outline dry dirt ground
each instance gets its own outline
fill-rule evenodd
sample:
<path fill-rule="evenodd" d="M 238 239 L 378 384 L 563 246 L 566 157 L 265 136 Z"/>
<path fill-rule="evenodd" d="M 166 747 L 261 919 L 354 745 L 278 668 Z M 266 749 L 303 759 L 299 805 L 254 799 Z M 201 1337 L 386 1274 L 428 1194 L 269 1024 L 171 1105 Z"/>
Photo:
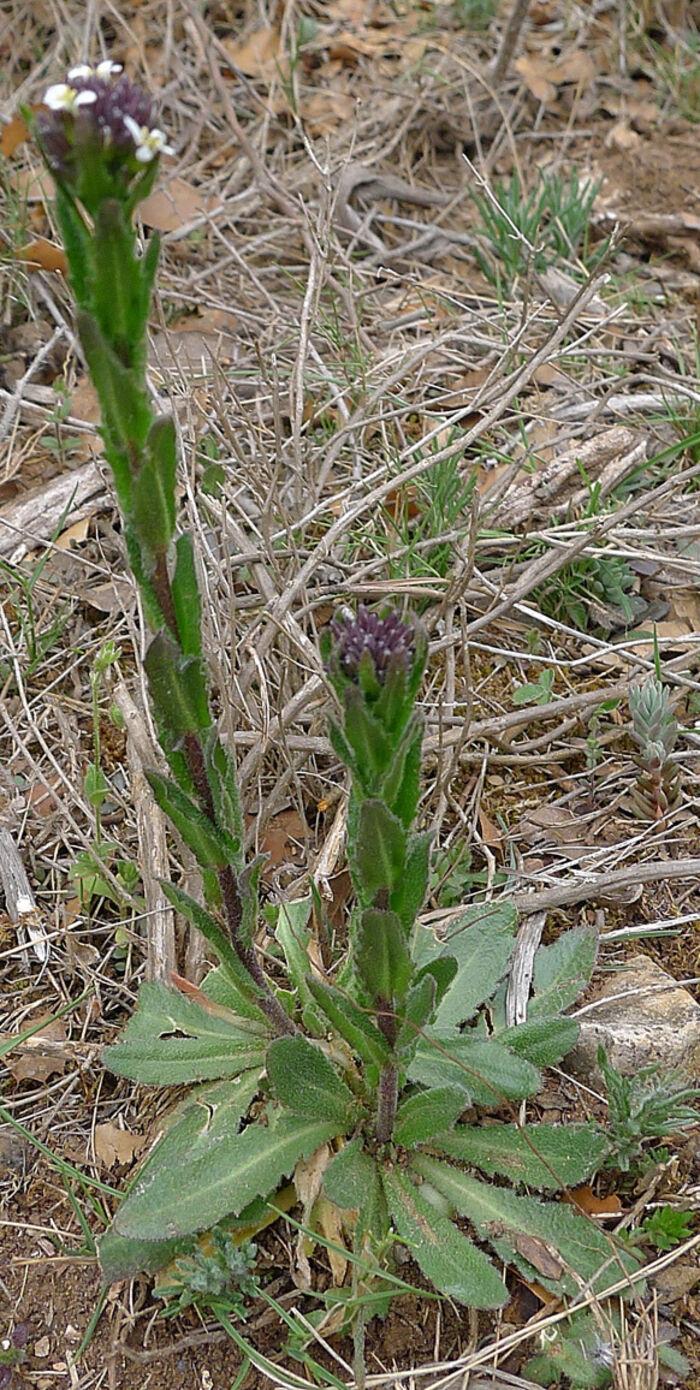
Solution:
<path fill-rule="evenodd" d="M 45 176 L 16 116 L 76 61 L 109 56 L 162 95 L 162 124 L 176 150 L 144 212 L 144 237 L 160 229 L 164 251 L 152 328 L 152 389 L 177 412 L 183 443 L 182 510 L 197 536 L 210 604 L 206 631 L 223 723 L 237 746 L 251 839 L 269 853 L 265 892 L 297 888 L 327 845 L 344 792 L 327 740 L 316 635 L 340 604 L 391 597 L 420 609 L 430 634 L 424 815 L 441 855 L 430 912 L 481 896 L 516 894 L 521 910 L 547 910 L 546 935 L 585 920 L 601 926 L 599 978 L 641 948 L 698 996 L 700 653 L 700 293 L 700 8 L 690 0 L 647 0 L 642 4 L 531 0 L 513 59 L 493 77 L 512 5 L 422 0 L 248 0 L 224 3 L 7 0 L 0 8 L 2 315 L 0 326 L 0 823 L 21 854 L 35 907 L 0 917 L 0 982 L 4 1038 L 67 1010 L 32 1047 L 5 1056 L 1 1153 L 0 1337 L 18 1336 L 26 1355 L 11 1384 L 38 1387 L 229 1387 L 241 1366 L 241 1351 L 192 1312 L 164 1323 L 145 1279 L 111 1288 L 86 1351 L 75 1361 L 98 1304 L 99 1272 L 89 1247 L 172 1101 L 108 1076 L 98 1055 L 124 1024 L 153 951 L 154 920 L 172 964 L 196 981 L 206 967 L 202 946 L 161 914 L 138 749 L 113 715 L 140 698 L 140 623 L 96 432 L 97 406 L 76 348 Z M 435 1384 L 448 1362 L 519 1329 L 541 1308 L 535 1293 L 518 1289 L 500 1325 L 427 1300 L 401 1300 L 369 1329 L 367 1371 L 387 1384 L 396 1370 L 435 1367 L 414 1384 Z M 489 204 L 517 174 L 523 200 L 543 177 L 596 192 L 585 240 L 550 254 L 546 216 L 512 276 L 489 244 L 473 193 Z M 626 693 L 655 664 L 654 640 L 679 723 L 680 796 L 665 818 L 640 818 L 629 795 L 636 778 Z M 119 654 L 97 688 L 102 766 L 111 783 L 102 826 L 113 845 L 101 884 L 90 883 L 96 821 L 83 784 L 94 749 L 91 673 L 107 640 Z M 660 1312 L 700 1380 L 696 1249 L 660 1291 Z M 313 1293 L 297 1293 L 293 1233 L 280 1222 L 261 1239 L 263 1265 L 284 1305 L 313 1309 Z M 697 1141 L 675 1143 L 653 1200 L 697 1208 Z M 246 1332 L 262 1353 L 293 1369 L 278 1321 L 254 1303 Z M 572 1083 L 553 1078 L 540 1102 L 554 1116 L 582 1103 Z M 340 853 L 328 863 L 331 912 L 341 919 L 349 890 Z M 516 1384 L 525 1357 L 519 1345 L 491 1384 Z M 345 1384 L 350 1373 L 317 1345 L 313 1355 Z M 313 1288 L 327 1287 L 331 1275 L 318 1251 Z M 618 1192 L 626 1209 L 640 1198 L 632 1183 Z M 649 923 L 669 934 L 634 936 Z M 81 1188 L 79 1173 L 106 1186 Z"/>

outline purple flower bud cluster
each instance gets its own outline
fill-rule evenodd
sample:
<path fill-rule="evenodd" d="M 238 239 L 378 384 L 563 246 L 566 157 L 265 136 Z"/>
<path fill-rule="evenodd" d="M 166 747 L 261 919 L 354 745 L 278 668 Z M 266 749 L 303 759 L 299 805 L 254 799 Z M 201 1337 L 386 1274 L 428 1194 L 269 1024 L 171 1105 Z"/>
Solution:
<path fill-rule="evenodd" d="M 392 610 L 380 618 L 363 605 L 359 605 L 355 621 L 334 618 L 330 626 L 333 636 L 339 645 L 338 649 L 340 662 L 345 674 L 352 678 L 357 676 L 360 660 L 364 652 L 368 651 L 372 658 L 376 675 L 381 684 L 391 659 L 399 659 L 408 672 L 414 653 L 414 633 L 412 627 L 402 622 L 396 612 Z"/>
<path fill-rule="evenodd" d="M 49 167 L 62 181 L 78 186 L 82 166 L 97 156 L 112 176 L 121 173 L 131 178 L 141 163 L 149 162 L 162 152 L 171 153 L 162 132 L 154 128 L 156 112 L 154 99 L 139 86 L 123 76 L 115 77 L 121 70 L 118 65 L 106 62 L 94 70 L 84 65 L 71 69 L 66 82 L 50 87 L 44 97 L 45 108 L 38 115 L 38 131 Z"/>

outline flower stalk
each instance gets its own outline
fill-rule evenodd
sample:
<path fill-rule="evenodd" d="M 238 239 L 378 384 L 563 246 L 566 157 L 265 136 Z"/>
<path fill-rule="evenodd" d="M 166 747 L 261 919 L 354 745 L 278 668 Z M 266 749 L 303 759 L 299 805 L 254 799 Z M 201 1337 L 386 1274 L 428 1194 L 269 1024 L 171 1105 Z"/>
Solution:
<path fill-rule="evenodd" d="M 77 304 L 76 327 L 100 403 L 105 456 L 111 466 L 131 569 L 138 584 L 152 636 L 144 662 L 160 740 L 173 780 L 147 772 L 156 799 L 200 862 L 208 905 L 222 910 L 232 950 L 250 978 L 252 992 L 276 1035 L 295 1033 L 296 1028 L 264 976 L 252 939 L 257 917 L 257 885 L 262 861 L 244 865 L 243 824 L 233 761 L 219 739 L 211 707 L 201 636 L 201 603 L 191 536 L 177 532 L 175 498 L 177 447 L 173 417 L 153 414 L 146 385 L 147 325 L 159 252 L 158 237 L 152 237 L 143 255 L 138 252 L 132 213 L 153 186 L 162 156 L 174 153 L 158 125 L 154 98 L 122 75 L 120 66 L 107 60 L 93 68 L 83 63 L 69 70 L 66 81 L 49 87 L 36 126 L 41 153 L 56 183 L 56 206 Z"/>

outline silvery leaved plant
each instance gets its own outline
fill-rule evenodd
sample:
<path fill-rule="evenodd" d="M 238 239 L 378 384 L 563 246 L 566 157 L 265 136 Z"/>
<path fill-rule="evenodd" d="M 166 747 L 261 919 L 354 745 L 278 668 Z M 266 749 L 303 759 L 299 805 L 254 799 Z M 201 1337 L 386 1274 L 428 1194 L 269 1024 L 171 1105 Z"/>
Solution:
<path fill-rule="evenodd" d="M 569 1207 L 531 1195 L 579 1183 L 599 1167 L 610 1150 L 606 1136 L 591 1124 L 519 1124 L 516 1107 L 539 1090 L 542 1067 L 558 1062 L 577 1040 L 577 1023 L 563 1015 L 587 982 L 597 952 L 594 930 L 573 929 L 539 950 L 526 1023 L 509 1020 L 505 983 L 514 946 L 515 914 L 509 903 L 480 904 L 460 914 L 440 937 L 419 922 L 429 876 L 430 836 L 415 827 L 421 787 L 422 722 L 417 703 L 427 655 L 426 633 L 417 618 L 364 610 L 331 623 L 321 653 L 337 709 L 329 729 L 336 754 L 350 774 L 346 846 L 355 899 L 346 934 L 329 940 L 322 965 L 312 950 L 313 896 L 266 910 L 279 953 L 271 974 L 258 953 L 260 857 L 246 860 L 234 758 L 217 731 L 202 646 L 199 591 L 192 538 L 178 529 L 175 498 L 176 436 L 170 415 L 154 415 L 146 387 L 146 328 L 158 254 L 157 237 L 140 253 L 131 219 L 169 149 L 152 100 L 109 62 L 93 69 L 81 65 L 50 90 L 37 123 L 39 144 L 56 183 L 56 209 L 68 258 L 80 343 L 100 399 L 105 454 L 111 466 L 130 562 L 151 631 L 144 666 L 167 771 L 148 772 L 153 794 L 201 868 L 205 901 L 198 903 L 173 882 L 162 885 L 172 905 L 206 937 L 219 962 L 199 988 L 183 993 L 156 981 L 145 984 L 122 1038 L 103 1055 L 111 1071 L 145 1084 L 190 1086 L 99 1244 L 105 1281 L 158 1269 L 195 1251 L 197 1234 L 215 1227 L 237 1243 L 264 1227 L 284 1181 L 314 1153 L 323 1172 L 323 1200 L 338 1207 L 353 1267 L 387 1273 L 396 1244 L 403 1244 L 436 1289 L 465 1305 L 498 1309 L 509 1299 L 502 1264 L 570 1299 L 582 1283 L 597 1291 L 637 1266 L 638 1256 Z"/>
<path fill-rule="evenodd" d="M 674 716 L 668 690 L 653 672 L 642 684 L 630 691 L 629 705 L 632 722 L 631 737 L 639 749 L 633 758 L 639 770 L 636 783 L 631 792 L 632 805 L 639 815 L 651 820 L 663 820 L 666 814 L 677 806 L 680 794 L 680 767 L 673 755 L 678 735 L 678 725 Z"/>

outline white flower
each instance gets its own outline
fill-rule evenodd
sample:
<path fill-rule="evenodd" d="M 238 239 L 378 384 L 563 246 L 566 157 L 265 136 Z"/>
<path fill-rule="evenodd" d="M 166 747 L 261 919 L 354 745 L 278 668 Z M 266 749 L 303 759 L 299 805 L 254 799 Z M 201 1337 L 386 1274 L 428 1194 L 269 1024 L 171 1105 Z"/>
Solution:
<path fill-rule="evenodd" d="M 96 76 L 102 79 L 106 79 L 123 71 L 122 64 L 115 63 L 110 60 L 104 60 L 94 68 L 86 64 L 77 65 L 68 71 L 68 80 L 86 79 L 92 76 Z"/>
<path fill-rule="evenodd" d="M 131 116 L 125 115 L 124 122 L 135 144 L 135 157 L 139 162 L 148 163 L 161 154 L 171 155 L 175 153 L 174 149 L 166 144 L 166 138 L 164 133 L 157 129 L 150 130 L 145 126 L 140 126 Z"/>
<path fill-rule="evenodd" d="M 80 93 L 66 83 L 52 85 L 47 91 L 44 97 L 44 104 L 54 111 L 65 111 L 73 115 L 80 106 L 93 104 L 97 99 L 96 93 L 87 90 Z"/>

